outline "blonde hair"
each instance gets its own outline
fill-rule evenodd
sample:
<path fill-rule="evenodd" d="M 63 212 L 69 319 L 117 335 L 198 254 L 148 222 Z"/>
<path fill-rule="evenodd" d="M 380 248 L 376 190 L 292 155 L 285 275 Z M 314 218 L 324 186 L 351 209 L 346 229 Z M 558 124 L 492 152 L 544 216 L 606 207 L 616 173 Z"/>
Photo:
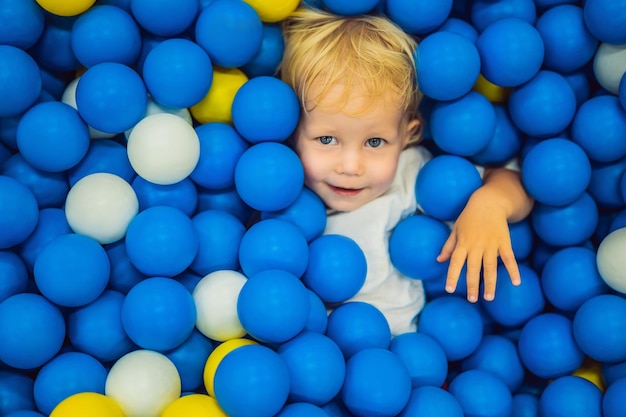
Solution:
<path fill-rule="evenodd" d="M 343 86 L 343 94 L 336 103 L 339 109 L 345 109 L 354 88 L 363 89 L 370 103 L 377 99 L 385 99 L 398 106 L 412 118 L 421 118 L 418 109 L 422 96 L 418 88 L 415 55 L 417 41 L 386 17 L 369 14 L 356 16 L 339 16 L 309 7 L 300 7 L 282 22 L 285 45 L 283 59 L 279 68 L 281 79 L 292 87 L 300 99 L 305 112 L 305 102 L 317 105 L 334 85 Z M 316 85 L 318 94 L 311 96 L 311 86 Z"/>

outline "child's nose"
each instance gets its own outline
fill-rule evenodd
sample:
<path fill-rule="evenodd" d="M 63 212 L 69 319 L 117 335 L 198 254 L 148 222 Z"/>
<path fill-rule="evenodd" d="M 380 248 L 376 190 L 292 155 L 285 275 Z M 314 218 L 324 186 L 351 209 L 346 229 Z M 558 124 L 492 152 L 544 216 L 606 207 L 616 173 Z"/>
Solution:
<path fill-rule="evenodd" d="M 342 174 L 347 175 L 361 175 L 363 172 L 363 160 L 362 156 L 359 151 L 353 150 L 347 150 L 342 152 L 337 167 L 337 171 Z"/>

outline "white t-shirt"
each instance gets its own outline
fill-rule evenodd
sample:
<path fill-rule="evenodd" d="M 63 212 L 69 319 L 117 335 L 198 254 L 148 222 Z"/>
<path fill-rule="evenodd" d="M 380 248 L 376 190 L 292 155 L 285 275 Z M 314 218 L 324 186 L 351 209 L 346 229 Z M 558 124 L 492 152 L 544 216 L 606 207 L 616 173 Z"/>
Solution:
<path fill-rule="evenodd" d="M 367 263 L 367 276 L 364 284 L 358 293 L 350 301 L 361 301 L 369 303 L 378 308 L 387 319 L 393 336 L 416 330 L 417 315 L 424 306 L 425 298 L 422 282 L 402 275 L 391 263 L 389 252 L 389 239 L 392 231 L 399 222 L 415 212 L 418 208 L 415 195 L 415 184 L 418 172 L 432 156 L 428 150 L 421 146 L 414 146 L 406 149 L 401 154 L 396 175 L 389 189 L 382 196 L 351 212 L 329 212 L 325 234 L 339 234 L 349 237 L 355 241 L 364 252 Z"/>

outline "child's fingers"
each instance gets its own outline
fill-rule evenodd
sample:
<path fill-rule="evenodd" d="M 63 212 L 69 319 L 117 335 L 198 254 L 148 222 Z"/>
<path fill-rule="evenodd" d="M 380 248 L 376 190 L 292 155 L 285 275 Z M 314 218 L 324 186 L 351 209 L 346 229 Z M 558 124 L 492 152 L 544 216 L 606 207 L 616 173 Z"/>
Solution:
<path fill-rule="evenodd" d="M 494 252 L 486 253 L 483 258 L 483 275 L 484 285 L 483 296 L 486 301 L 491 301 L 495 298 L 495 294 L 497 278 L 498 256 L 497 252 L 495 250 Z"/>
<path fill-rule="evenodd" d="M 473 303 L 478 300 L 480 283 L 480 278 L 483 261 L 482 254 L 480 253 L 478 254 L 468 254 L 467 263 L 466 277 L 467 283 L 467 300 Z"/>
<path fill-rule="evenodd" d="M 445 290 L 449 293 L 453 293 L 456 289 L 459 278 L 467 256 L 467 252 L 463 249 L 457 248 L 450 257 L 450 262 L 448 267 L 446 283 Z"/>
<path fill-rule="evenodd" d="M 444 262 L 450 259 L 453 252 L 455 248 L 457 239 L 456 238 L 456 233 L 452 232 L 444 244 L 439 254 L 436 259 L 439 262 Z"/>
<path fill-rule="evenodd" d="M 521 284 L 521 278 L 518 265 L 513 252 L 511 248 L 510 250 L 505 250 L 500 252 L 500 258 L 508 273 L 511 281 L 513 285 L 517 286 Z"/>

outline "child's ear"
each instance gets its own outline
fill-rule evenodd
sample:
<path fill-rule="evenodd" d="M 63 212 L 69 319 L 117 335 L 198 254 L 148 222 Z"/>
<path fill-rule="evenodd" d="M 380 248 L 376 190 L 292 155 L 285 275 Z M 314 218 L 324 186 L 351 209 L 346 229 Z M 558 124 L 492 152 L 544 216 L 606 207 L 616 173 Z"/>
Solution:
<path fill-rule="evenodd" d="M 407 125 L 407 128 L 405 141 L 405 145 L 409 144 L 407 143 L 415 142 L 414 138 L 423 128 L 422 121 L 417 118 L 412 118 L 414 119 L 410 119 Z"/>

